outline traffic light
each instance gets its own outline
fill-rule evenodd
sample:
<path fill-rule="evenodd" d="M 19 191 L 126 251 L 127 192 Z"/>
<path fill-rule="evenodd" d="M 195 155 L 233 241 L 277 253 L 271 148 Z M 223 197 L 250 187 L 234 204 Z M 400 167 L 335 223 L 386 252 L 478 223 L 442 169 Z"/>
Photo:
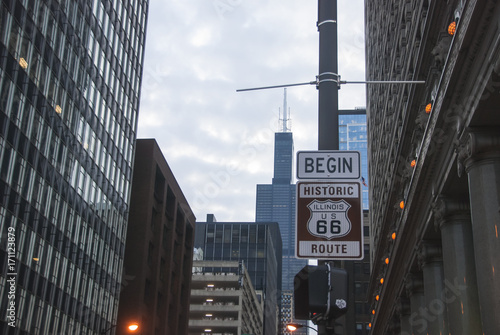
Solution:
<path fill-rule="evenodd" d="M 327 265 L 323 265 L 315 266 L 307 265 L 294 277 L 294 296 L 295 318 L 307 320 L 316 319 L 334 319 L 346 313 L 347 309 L 347 294 L 348 288 L 347 273 L 344 269 L 334 268 Z"/>

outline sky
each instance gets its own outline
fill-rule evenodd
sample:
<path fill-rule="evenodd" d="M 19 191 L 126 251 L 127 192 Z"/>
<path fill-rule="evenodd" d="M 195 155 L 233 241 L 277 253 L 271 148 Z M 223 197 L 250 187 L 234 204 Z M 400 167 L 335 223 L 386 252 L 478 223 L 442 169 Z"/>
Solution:
<path fill-rule="evenodd" d="M 236 93 L 237 89 L 314 81 L 318 71 L 317 0 L 150 0 L 137 138 L 155 138 L 198 221 L 206 221 L 206 214 L 214 214 L 218 221 L 253 222 L 255 218 L 256 184 L 271 184 L 273 175 L 274 133 L 280 131 L 279 122 L 283 107 L 283 88 Z M 338 27 L 339 73 L 343 80 L 364 80 L 364 0 L 338 0 Z M 287 97 L 295 150 L 317 150 L 317 127 L 318 93 L 314 85 L 287 88 Z M 364 85 L 343 85 L 339 93 L 339 109 L 350 109 L 366 106 Z"/>

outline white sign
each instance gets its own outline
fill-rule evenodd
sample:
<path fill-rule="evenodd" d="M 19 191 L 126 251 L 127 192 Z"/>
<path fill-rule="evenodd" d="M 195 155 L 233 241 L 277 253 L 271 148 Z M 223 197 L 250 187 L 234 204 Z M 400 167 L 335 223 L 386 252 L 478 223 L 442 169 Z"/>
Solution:
<path fill-rule="evenodd" d="M 301 181 L 297 183 L 296 226 L 296 258 L 333 259 L 355 260 L 364 258 L 361 188 L 360 181 L 326 181 Z"/>
<path fill-rule="evenodd" d="M 347 235 L 351 230 L 352 224 L 347 215 L 347 212 L 351 206 L 345 200 L 335 201 L 327 200 L 323 201 L 319 201 L 315 199 L 311 203 L 307 205 L 311 213 L 311 215 L 308 221 L 307 226 L 309 232 L 312 236 L 330 239 Z"/>
<path fill-rule="evenodd" d="M 360 151 L 337 151 L 321 150 L 319 151 L 301 151 L 297 152 L 297 179 L 361 179 L 361 166 Z"/>

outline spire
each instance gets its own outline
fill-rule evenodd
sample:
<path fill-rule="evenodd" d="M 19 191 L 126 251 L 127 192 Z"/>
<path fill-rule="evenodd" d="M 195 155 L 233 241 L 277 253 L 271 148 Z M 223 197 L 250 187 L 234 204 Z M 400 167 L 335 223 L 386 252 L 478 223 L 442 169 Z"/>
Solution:
<path fill-rule="evenodd" d="M 280 117 L 279 121 L 282 122 L 281 132 L 290 132 L 291 130 L 291 126 L 290 124 L 286 124 L 290 121 L 291 121 L 289 117 L 289 110 L 287 106 L 287 90 L 288 89 L 284 88 L 284 92 L 283 109 L 283 115 L 284 116 Z"/>

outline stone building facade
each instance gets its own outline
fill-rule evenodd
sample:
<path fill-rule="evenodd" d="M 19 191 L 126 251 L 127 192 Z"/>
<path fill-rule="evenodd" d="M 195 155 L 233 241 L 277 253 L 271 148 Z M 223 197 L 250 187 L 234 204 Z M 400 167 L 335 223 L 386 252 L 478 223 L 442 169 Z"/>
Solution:
<path fill-rule="evenodd" d="M 372 334 L 500 334 L 500 256 L 500 242 L 498 228 L 500 221 L 500 20 L 500 4 L 496 1 L 459 0 L 439 1 L 422 0 L 408 1 L 400 0 L 379 2 L 365 1 L 367 80 L 420 80 L 426 84 L 375 84 L 367 86 L 367 108 L 369 135 L 371 245 L 372 272 L 369 291 L 372 307 Z"/>

